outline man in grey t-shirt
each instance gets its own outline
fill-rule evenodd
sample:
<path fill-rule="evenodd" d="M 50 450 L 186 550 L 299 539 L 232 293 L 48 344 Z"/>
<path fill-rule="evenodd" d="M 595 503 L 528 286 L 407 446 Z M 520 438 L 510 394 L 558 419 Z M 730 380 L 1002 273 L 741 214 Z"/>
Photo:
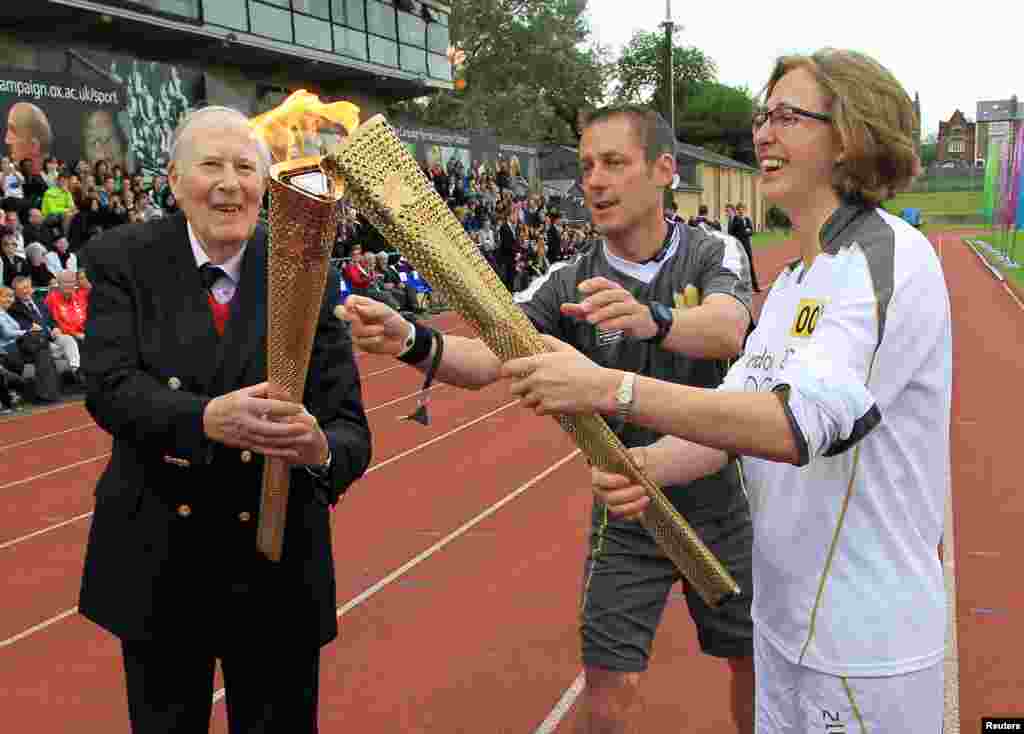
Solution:
<path fill-rule="evenodd" d="M 584 192 L 595 224 L 607 239 L 571 265 L 553 272 L 522 308 L 540 331 L 573 345 L 599 364 L 701 387 L 716 387 L 725 375 L 725 361 L 740 353 L 750 319 L 749 262 L 735 241 L 665 220 L 661 199 L 675 172 L 673 133 L 658 113 L 639 107 L 620 107 L 596 111 L 585 126 L 580 148 Z M 584 576 L 581 633 L 586 680 L 578 732 L 636 732 L 641 674 L 647 667 L 653 638 L 672 584 L 679 580 L 678 571 L 639 524 L 611 519 L 602 504 L 594 503 L 591 548 Z M 667 494 L 746 591 L 750 589 L 751 526 L 748 507 L 735 463 L 685 488 L 666 488 Z M 741 732 L 753 732 L 752 627 L 748 595 L 711 610 L 689 589 L 686 596 L 704 653 L 729 659 L 732 666 L 734 716 Z M 429 327 L 410 324 L 381 304 L 351 296 L 344 307 L 355 344 L 368 351 L 392 355 L 423 370 L 429 366 L 435 349 Z M 437 379 L 459 386 L 478 388 L 500 378 L 501 361 L 479 340 L 446 335 Z M 614 419 L 610 424 L 626 445 L 640 451 L 660 435 Z"/>

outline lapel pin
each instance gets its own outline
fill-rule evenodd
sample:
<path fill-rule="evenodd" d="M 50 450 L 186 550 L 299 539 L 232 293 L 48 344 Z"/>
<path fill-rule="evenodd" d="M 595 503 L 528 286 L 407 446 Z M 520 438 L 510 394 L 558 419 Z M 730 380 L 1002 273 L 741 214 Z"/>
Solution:
<path fill-rule="evenodd" d="M 175 377 L 171 377 L 168 381 L 168 387 L 172 390 L 179 390 L 182 384 L 179 378 Z"/>

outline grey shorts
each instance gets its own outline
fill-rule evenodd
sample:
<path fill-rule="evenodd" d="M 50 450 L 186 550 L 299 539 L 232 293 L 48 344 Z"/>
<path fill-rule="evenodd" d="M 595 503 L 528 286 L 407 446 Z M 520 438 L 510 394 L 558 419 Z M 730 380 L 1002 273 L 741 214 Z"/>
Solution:
<path fill-rule="evenodd" d="M 612 519 L 602 504 L 594 503 L 590 549 L 585 566 L 581 610 L 582 656 L 584 665 L 620 672 L 639 672 L 647 669 L 653 639 L 671 590 L 681 576 L 640 523 Z M 751 554 L 753 534 L 749 510 L 745 502 L 729 512 L 705 519 L 692 519 L 691 524 L 708 547 L 728 569 L 744 593 L 712 610 L 683 580 L 683 592 L 692 618 L 696 624 L 701 650 L 706 654 L 722 658 L 748 657 L 753 655 L 753 627 L 751 619 Z"/>

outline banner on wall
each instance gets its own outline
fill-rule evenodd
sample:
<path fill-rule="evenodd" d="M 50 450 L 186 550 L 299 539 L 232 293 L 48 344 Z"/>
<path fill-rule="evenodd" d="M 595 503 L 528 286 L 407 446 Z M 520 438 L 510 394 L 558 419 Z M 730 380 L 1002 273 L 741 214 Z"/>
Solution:
<path fill-rule="evenodd" d="M 462 163 L 463 170 L 481 170 L 495 176 L 499 161 L 507 161 L 513 178 L 519 177 L 525 184 L 539 177 L 538 149 L 534 146 L 500 143 L 493 133 L 486 131 L 456 131 L 403 124 L 399 121 L 395 126 L 396 133 L 416 160 L 429 167 L 436 163 L 446 170 L 450 160 L 454 159 Z"/>
<path fill-rule="evenodd" d="M 92 50 L 76 50 L 72 59 L 84 59 L 87 63 L 76 63 L 71 72 L 49 72 L 20 69 L 0 69 L 0 118 L 4 123 L 4 155 L 16 159 L 31 158 L 37 171 L 46 157 L 53 156 L 73 166 L 81 159 L 93 166 L 100 158 L 127 171 L 138 171 L 148 176 L 166 172 L 173 132 L 181 117 L 192 109 L 203 97 L 203 74 L 187 68 Z"/>
<path fill-rule="evenodd" d="M 4 155 L 19 163 L 26 158 L 32 160 L 34 170 L 41 171 L 43 160 L 51 156 L 70 162 L 78 160 L 89 147 L 124 165 L 128 150 L 123 134 L 118 128 L 117 119 L 127 106 L 127 92 L 124 86 L 115 82 L 80 76 L 19 69 L 0 69 L 0 117 L 4 122 Z"/>

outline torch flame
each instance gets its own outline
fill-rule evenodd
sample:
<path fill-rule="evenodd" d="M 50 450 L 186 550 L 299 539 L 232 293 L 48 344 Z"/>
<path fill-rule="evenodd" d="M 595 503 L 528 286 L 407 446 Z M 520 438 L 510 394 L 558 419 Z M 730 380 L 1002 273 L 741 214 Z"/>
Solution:
<path fill-rule="evenodd" d="M 250 119 L 249 124 L 254 133 L 267 145 L 275 163 L 284 163 L 301 159 L 318 158 L 332 152 L 341 136 L 339 128 L 344 128 L 347 135 L 351 135 L 359 124 L 360 108 L 348 102 L 322 103 L 318 96 L 303 89 L 292 93 L 280 105 L 269 111 Z M 342 183 L 329 172 L 323 171 L 328 189 L 332 189 Z"/>

